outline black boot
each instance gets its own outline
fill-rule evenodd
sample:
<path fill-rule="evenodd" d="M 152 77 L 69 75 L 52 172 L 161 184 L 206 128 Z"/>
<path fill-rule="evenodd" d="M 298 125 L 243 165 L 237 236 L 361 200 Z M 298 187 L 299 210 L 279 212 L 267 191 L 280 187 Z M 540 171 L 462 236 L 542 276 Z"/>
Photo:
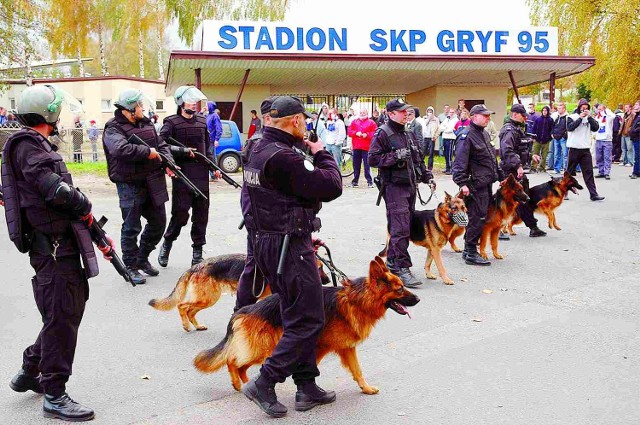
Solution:
<path fill-rule="evenodd" d="M 465 249 L 467 253 L 465 260 L 465 263 L 471 265 L 476 265 L 487 266 L 492 265 L 490 261 L 485 259 L 480 256 L 477 250 L 477 246 L 474 244 L 465 244 Z"/>
<path fill-rule="evenodd" d="M 192 263 L 191 261 L 192 266 L 198 264 L 203 261 L 203 255 L 202 250 L 203 252 L 202 246 L 194 246 L 193 248 Z"/>
<path fill-rule="evenodd" d="M 499 236 L 499 240 L 510 240 L 510 237 L 508 233 L 503 233 L 505 232 L 500 231 Z"/>
<path fill-rule="evenodd" d="M 314 407 L 320 405 L 332 403 L 336 400 L 336 393 L 333 391 L 326 391 L 316 385 L 315 381 L 311 381 L 302 384 L 298 384 L 295 399 L 295 411 L 304 411 L 309 410 Z"/>
<path fill-rule="evenodd" d="M 530 232 L 529 236 L 532 237 L 541 237 L 546 236 L 547 232 L 543 231 L 536 226 L 530 228 Z"/>
<path fill-rule="evenodd" d="M 165 240 L 161 246 L 159 251 L 158 260 L 159 265 L 163 267 L 167 267 L 169 258 L 169 256 L 172 246 L 172 242 L 170 242 L 165 239 Z"/>
<path fill-rule="evenodd" d="M 140 273 L 137 268 L 127 266 L 127 271 L 128 271 L 131 278 L 132 283 L 136 285 L 145 284 L 146 282 L 146 278 L 140 274 Z"/>
<path fill-rule="evenodd" d="M 43 414 L 45 418 L 55 418 L 73 422 L 88 421 L 94 419 L 94 412 L 93 410 L 78 403 L 71 399 L 65 392 L 62 396 L 56 397 L 46 394 L 44 395 Z"/>
<path fill-rule="evenodd" d="M 277 400 L 274 382 L 269 382 L 261 376 L 258 376 L 242 387 L 242 392 L 248 399 L 252 401 L 262 410 L 269 415 L 277 418 L 284 417 L 287 412 L 287 408 Z"/>
<path fill-rule="evenodd" d="M 17 392 L 25 392 L 29 390 L 39 394 L 44 393 L 39 381 L 40 378 L 29 375 L 22 369 L 20 369 L 16 376 L 12 379 L 9 385 L 11 389 Z"/>
<path fill-rule="evenodd" d="M 146 274 L 150 276 L 158 276 L 159 274 L 159 270 L 153 267 L 148 260 L 148 258 L 139 258 L 136 266 L 138 270 L 140 270 Z"/>
<path fill-rule="evenodd" d="M 391 270 L 393 274 L 399 277 L 402 281 L 405 287 L 412 288 L 418 287 L 424 283 L 417 279 L 412 273 L 409 268 L 401 268 L 397 270 Z"/>

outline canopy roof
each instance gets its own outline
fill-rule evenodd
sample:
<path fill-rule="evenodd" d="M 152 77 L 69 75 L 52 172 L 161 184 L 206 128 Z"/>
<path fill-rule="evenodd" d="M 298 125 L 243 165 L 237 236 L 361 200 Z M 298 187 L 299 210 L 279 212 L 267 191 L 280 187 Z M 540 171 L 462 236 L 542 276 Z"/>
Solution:
<path fill-rule="evenodd" d="M 555 72 L 556 79 L 583 72 L 595 64 L 595 57 L 549 56 L 444 55 L 432 56 L 400 55 L 382 55 L 283 53 L 252 54 L 245 53 L 190 51 L 173 51 L 170 57 L 166 88 L 166 92 L 171 92 L 181 85 L 195 82 L 195 69 L 201 69 L 201 85 L 227 85 L 240 86 L 247 69 L 251 70 L 247 85 L 269 85 L 272 93 L 295 93 L 304 92 L 308 94 L 338 93 L 369 94 L 398 93 L 411 93 L 434 86 L 512 86 L 508 72 L 512 71 L 517 86 L 521 87 L 549 80 L 550 74 Z"/>

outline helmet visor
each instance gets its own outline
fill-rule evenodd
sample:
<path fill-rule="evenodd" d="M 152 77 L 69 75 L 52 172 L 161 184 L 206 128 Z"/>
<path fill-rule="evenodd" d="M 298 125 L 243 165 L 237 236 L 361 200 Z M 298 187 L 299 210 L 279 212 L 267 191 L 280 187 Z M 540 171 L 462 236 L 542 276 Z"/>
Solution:
<path fill-rule="evenodd" d="M 198 102 L 204 101 L 208 98 L 200 90 L 195 87 L 189 87 L 181 96 L 183 102 L 189 104 L 197 103 Z"/>
<path fill-rule="evenodd" d="M 54 113 L 60 111 L 63 104 L 65 104 L 69 110 L 69 112 L 75 115 L 79 115 L 83 113 L 83 108 L 81 103 L 73 96 L 63 89 L 56 85 L 49 85 L 53 92 L 55 97 L 51 103 L 47 107 L 48 112 Z"/>
<path fill-rule="evenodd" d="M 141 108 L 142 110 L 144 115 L 147 116 L 151 113 L 152 114 L 155 109 L 155 102 L 151 98 L 144 94 L 143 93 L 137 101 L 137 103 Z"/>

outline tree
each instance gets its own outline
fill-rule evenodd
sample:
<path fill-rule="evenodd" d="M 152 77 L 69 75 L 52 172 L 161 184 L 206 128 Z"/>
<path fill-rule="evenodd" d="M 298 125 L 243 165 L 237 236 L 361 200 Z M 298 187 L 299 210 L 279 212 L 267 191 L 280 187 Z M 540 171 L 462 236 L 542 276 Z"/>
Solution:
<path fill-rule="evenodd" d="M 640 54 L 640 2 L 636 0 L 603 0 L 595 2 L 567 0 L 527 0 L 531 10 L 530 15 L 534 25 L 546 25 L 557 26 L 559 30 L 559 53 L 569 55 L 593 55 L 596 59 L 596 64 L 592 68 L 576 77 L 576 81 L 591 89 L 593 98 L 611 105 L 640 99 L 640 75 L 638 61 Z"/>
<path fill-rule="evenodd" d="M 585 99 L 590 102 L 591 100 L 592 95 L 592 91 L 583 83 L 579 83 L 576 88 L 577 92 L 577 97 L 580 99 L 584 98 Z"/>
<path fill-rule="evenodd" d="M 36 39 L 41 30 L 38 19 L 42 12 L 39 4 L 28 0 L 0 0 L 0 68 L 17 64 L 23 66 L 28 70 L 27 75 L 29 78 L 31 70 L 30 64 L 34 57 L 34 49 L 32 43 L 32 39 Z M 6 73 L 5 76 L 18 77 L 23 77 L 25 73 L 22 72 L 18 73 Z M 0 89 L 2 89 L 3 83 L 0 83 Z"/>

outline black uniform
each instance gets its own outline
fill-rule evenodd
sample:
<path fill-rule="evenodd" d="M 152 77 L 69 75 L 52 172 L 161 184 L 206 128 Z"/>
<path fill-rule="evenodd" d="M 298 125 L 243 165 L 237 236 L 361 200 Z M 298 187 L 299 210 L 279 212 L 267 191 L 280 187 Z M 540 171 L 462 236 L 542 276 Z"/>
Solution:
<path fill-rule="evenodd" d="M 279 294 L 280 298 L 284 334 L 270 357 L 262 365 L 260 377 L 272 383 L 282 382 L 291 374 L 296 384 L 312 381 L 319 373 L 316 363 L 316 340 L 324 324 L 324 313 L 321 282 L 312 245 L 311 233 L 320 229 L 320 220 L 316 216 L 321 207 L 320 202 L 333 200 L 342 194 L 342 184 L 340 174 L 334 159 L 327 151 L 320 151 L 315 156 L 313 165 L 292 149 L 297 140 L 291 134 L 268 126 L 264 131 L 262 140 L 253 147 L 251 155 L 243 170 L 248 196 L 241 198 L 246 227 L 255 234 L 253 245 L 256 264 L 270 284 L 272 292 Z M 277 267 L 286 234 L 290 236 L 282 275 L 277 276 Z"/>
<path fill-rule="evenodd" d="M 390 270 L 397 271 L 402 268 L 410 268 L 412 265 L 408 250 L 410 239 L 410 219 L 415 207 L 416 189 L 419 182 L 426 183 L 433 178 L 432 173 L 426 169 L 422 154 L 412 138 L 412 133 L 405 131 L 405 126 L 389 119 L 388 124 L 384 124 L 378 129 L 373 137 L 369 153 L 369 166 L 380 168 L 383 194 L 386 206 L 388 229 L 390 235 L 387 258 L 387 263 Z M 398 160 L 396 152 L 400 149 L 409 149 L 411 153 L 411 161 Z"/>
<path fill-rule="evenodd" d="M 192 209 L 192 221 L 191 236 L 193 247 L 202 247 L 206 242 L 206 229 L 208 222 L 209 200 L 195 195 L 187 185 L 178 180 L 173 180 L 172 189 L 172 200 L 171 217 L 164 237 L 167 242 L 171 243 L 177 239 L 182 228 L 187 224 L 189 217 L 189 209 Z M 160 138 L 165 141 L 170 137 L 175 139 L 187 147 L 193 148 L 214 162 L 214 158 L 210 149 L 210 141 L 205 117 L 196 114 L 190 119 L 178 114 L 165 118 L 160 134 Z M 209 170 L 207 165 L 190 158 L 188 154 L 179 154 L 172 149 L 177 164 L 188 179 L 192 181 L 205 196 L 209 197 Z"/>
<path fill-rule="evenodd" d="M 478 244 L 486 217 L 490 201 L 492 197 L 492 183 L 504 180 L 504 173 L 498 165 L 494 149 L 490 142 L 490 136 L 483 128 L 473 123 L 457 137 L 457 149 L 453 167 L 453 181 L 460 187 L 467 185 L 473 195 L 465 199 L 469 220 L 465 233 L 465 243 L 474 245 Z"/>
<path fill-rule="evenodd" d="M 43 326 L 34 344 L 24 351 L 22 369 L 29 375 L 35 377 L 41 374 L 40 383 L 45 393 L 56 398 L 65 394 L 65 385 L 71 374 L 79 327 L 89 295 L 88 282 L 81 263 L 80 251 L 93 253 L 90 234 L 81 222 L 73 226 L 72 221 L 91 212 L 91 202 L 73 187 L 71 177 L 61 156 L 56 152 L 57 148 L 41 135 L 30 128 L 24 128 L 9 138 L 3 150 L 2 165 L 2 179 L 6 218 L 10 236 L 20 251 L 29 253 L 31 265 L 35 271 L 32 283 L 35 300 L 43 322 Z M 85 267 L 94 267 L 97 274 L 97 264 L 85 263 Z"/>
<path fill-rule="evenodd" d="M 523 167 L 530 162 L 529 153 L 529 144 L 522 142 L 523 133 L 519 123 L 509 118 L 499 133 L 500 147 L 500 155 L 501 161 L 500 165 L 505 174 L 512 174 L 523 186 L 527 195 L 529 192 L 529 185 L 528 178 L 524 174 L 520 180 L 517 175 L 517 171 L 519 167 Z M 532 206 L 527 203 L 520 203 L 517 208 L 517 213 L 528 228 L 532 229 L 537 228 L 537 219 L 535 219 Z"/>
<path fill-rule="evenodd" d="M 106 123 L 103 135 L 103 145 L 108 165 L 109 177 L 117 186 L 123 220 L 121 239 L 123 262 L 129 267 L 135 269 L 137 264 L 141 264 L 147 261 L 150 254 L 161 239 L 166 225 L 166 215 L 164 204 L 168 199 L 165 176 L 162 162 L 156 159 L 149 160 L 150 149 L 143 145 L 138 145 L 128 142 L 129 137 L 135 134 L 159 152 L 171 157 L 170 147 L 159 138 L 152 123 L 148 119 L 132 124 L 124 116 L 120 110 L 116 110 L 113 118 Z M 147 222 L 138 247 L 137 238 L 142 230 L 141 217 L 145 218 Z"/>

